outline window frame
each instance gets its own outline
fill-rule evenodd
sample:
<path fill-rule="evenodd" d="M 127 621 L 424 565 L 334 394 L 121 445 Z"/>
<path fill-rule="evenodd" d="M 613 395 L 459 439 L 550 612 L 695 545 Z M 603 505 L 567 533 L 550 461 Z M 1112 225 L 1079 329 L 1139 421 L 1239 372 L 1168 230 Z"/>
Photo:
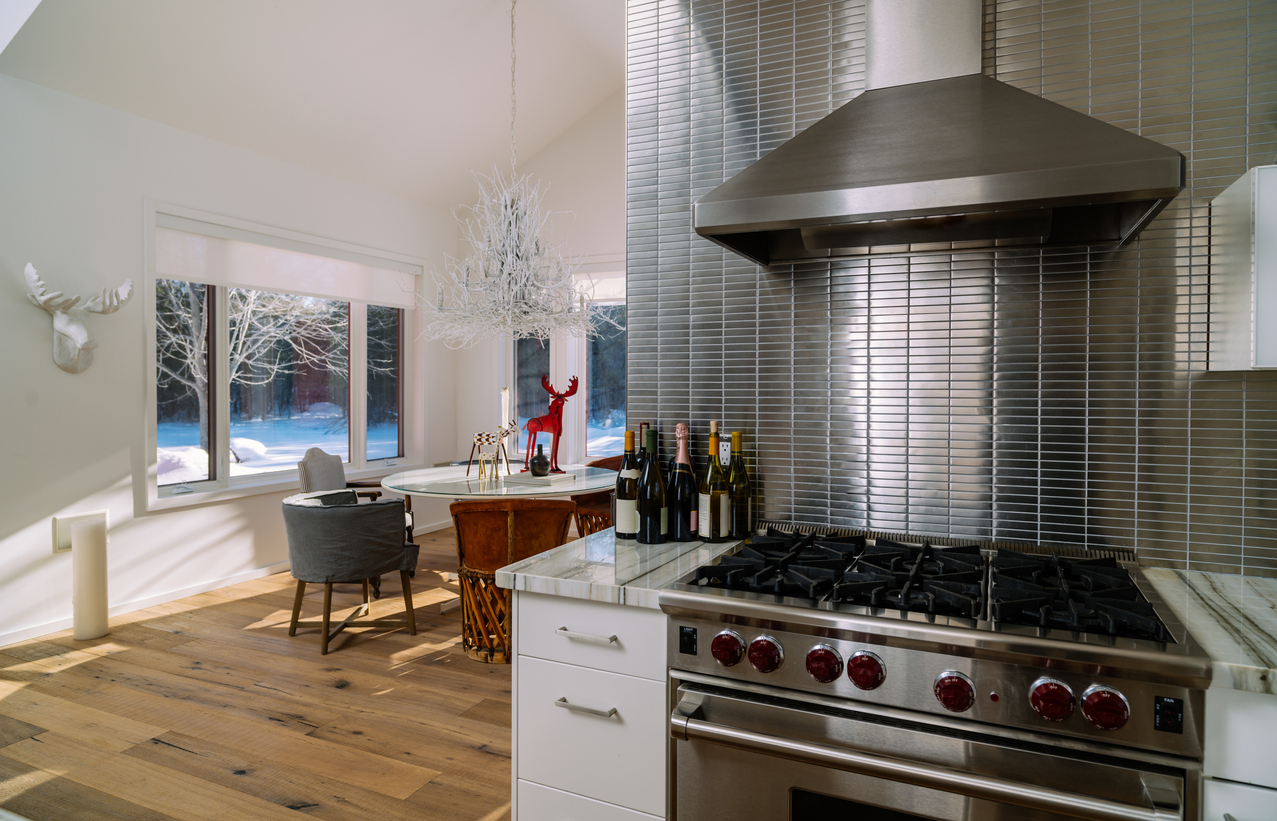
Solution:
<path fill-rule="evenodd" d="M 572 376 L 579 377 L 580 389 L 565 405 L 563 439 L 559 456 L 559 465 L 578 464 L 604 457 L 587 455 L 586 409 L 589 389 L 588 378 L 588 344 L 586 340 L 566 335 L 555 335 L 548 340 L 550 365 L 549 381 L 560 390 L 566 390 Z M 628 304 L 626 297 L 594 298 L 593 282 L 618 278 L 625 283 L 624 261 L 607 258 L 584 266 L 585 272 L 578 275 L 578 285 L 585 294 L 590 305 Z M 503 336 L 503 382 L 496 390 L 505 385 L 517 390 L 513 336 Z M 521 451 L 517 458 L 511 453 L 512 465 L 525 455 Z M 548 408 L 549 395 L 544 397 Z"/>
<path fill-rule="evenodd" d="M 158 484 L 157 426 L 156 301 L 157 260 L 156 247 L 158 215 L 169 215 L 267 239 L 276 247 L 342 259 L 352 254 L 391 263 L 419 291 L 425 260 L 149 200 L 144 202 L 144 234 L 146 271 L 143 284 L 144 366 L 146 393 L 143 436 L 144 478 L 134 486 L 144 488 L 146 509 L 152 511 L 192 506 L 229 499 L 298 489 L 299 480 L 296 468 L 246 476 L 229 476 L 227 452 L 230 436 L 229 390 L 223 384 L 228 341 L 226 301 L 229 286 L 214 284 L 214 340 L 209 353 L 214 360 L 215 382 L 210 385 L 210 441 L 214 443 L 215 479 L 163 486 Z M 376 478 L 394 472 L 424 467 L 426 410 L 417 390 L 417 345 L 407 331 L 409 325 L 418 325 L 418 308 L 402 308 L 399 393 L 404 456 L 366 460 L 367 372 L 367 305 L 382 302 L 353 300 L 347 295 L 289 289 L 285 292 L 349 302 L 349 332 L 348 416 L 349 459 L 345 464 L 348 479 Z M 280 292 L 280 288 L 264 283 L 260 289 Z"/>

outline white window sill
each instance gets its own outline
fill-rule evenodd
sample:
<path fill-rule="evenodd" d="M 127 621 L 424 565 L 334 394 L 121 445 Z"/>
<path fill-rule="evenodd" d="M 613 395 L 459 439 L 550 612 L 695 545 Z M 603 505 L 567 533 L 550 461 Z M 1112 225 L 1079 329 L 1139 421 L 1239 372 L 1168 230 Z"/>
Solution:
<path fill-rule="evenodd" d="M 194 489 L 190 492 L 160 496 L 155 485 L 149 487 L 147 510 L 154 512 L 192 507 L 254 496 L 284 493 L 297 492 L 300 486 L 296 469 L 276 473 L 231 479 L 230 487 L 214 488 L 204 490 Z M 356 471 L 352 470 L 346 472 L 346 480 L 359 480 L 380 479 L 398 472 L 426 468 L 426 464 L 402 463 L 391 467 L 377 466 Z"/>

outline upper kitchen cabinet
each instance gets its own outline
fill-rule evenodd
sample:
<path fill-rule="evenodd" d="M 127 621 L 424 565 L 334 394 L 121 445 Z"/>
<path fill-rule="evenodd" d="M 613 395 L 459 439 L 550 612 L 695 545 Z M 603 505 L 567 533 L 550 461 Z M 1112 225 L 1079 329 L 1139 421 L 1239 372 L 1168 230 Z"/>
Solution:
<path fill-rule="evenodd" d="M 1211 300 L 1209 369 L 1234 371 L 1277 367 L 1277 164 L 1252 168 L 1213 200 L 1211 208 Z"/>

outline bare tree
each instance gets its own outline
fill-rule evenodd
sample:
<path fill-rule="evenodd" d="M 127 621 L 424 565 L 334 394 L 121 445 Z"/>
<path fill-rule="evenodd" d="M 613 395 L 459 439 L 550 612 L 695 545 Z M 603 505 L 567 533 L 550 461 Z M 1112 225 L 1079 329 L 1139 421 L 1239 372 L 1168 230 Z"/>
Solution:
<path fill-rule="evenodd" d="M 348 304 L 309 297 L 242 289 L 227 289 L 228 360 L 226 364 L 229 379 L 223 384 L 266 385 L 282 375 L 295 373 L 300 366 L 315 370 L 346 371 L 348 360 Z M 180 385 L 195 396 L 198 404 L 201 448 L 209 450 L 210 311 L 208 302 L 213 290 L 209 286 L 172 280 L 157 280 L 156 325 L 157 366 L 160 386 Z"/>

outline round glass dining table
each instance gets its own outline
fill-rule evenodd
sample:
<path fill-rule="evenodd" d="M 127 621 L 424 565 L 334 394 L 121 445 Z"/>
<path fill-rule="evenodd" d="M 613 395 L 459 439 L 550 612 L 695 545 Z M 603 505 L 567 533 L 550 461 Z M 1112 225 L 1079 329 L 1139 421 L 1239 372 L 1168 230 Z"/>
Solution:
<path fill-rule="evenodd" d="M 382 485 L 385 489 L 396 493 L 416 496 L 455 499 L 485 499 L 523 497 L 555 497 L 597 492 L 614 488 L 618 472 L 609 469 L 576 465 L 564 467 L 564 473 L 555 476 L 573 476 L 573 480 L 562 480 L 552 483 L 529 483 L 509 481 L 505 473 L 480 479 L 477 475 L 477 465 L 471 469 L 470 476 L 466 477 L 466 465 L 460 465 L 401 472 L 383 478 Z"/>

